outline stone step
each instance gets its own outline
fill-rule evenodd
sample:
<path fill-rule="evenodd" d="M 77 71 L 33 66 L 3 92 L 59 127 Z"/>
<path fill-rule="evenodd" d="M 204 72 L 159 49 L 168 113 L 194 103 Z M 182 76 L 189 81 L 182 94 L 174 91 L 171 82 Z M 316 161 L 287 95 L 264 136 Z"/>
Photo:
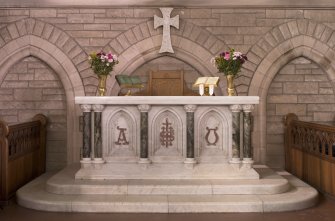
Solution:
<path fill-rule="evenodd" d="M 290 190 L 284 193 L 277 194 L 241 195 L 224 194 L 216 195 L 153 195 L 126 195 L 98 194 L 57 194 L 46 192 L 46 181 L 50 178 L 50 174 L 45 174 L 31 182 L 17 191 L 17 200 L 18 204 L 28 208 L 47 211 L 78 212 L 90 212 L 141 213 L 189 213 L 212 212 L 269 212 L 290 211 L 308 208 L 316 204 L 318 196 L 318 192 L 313 188 L 294 177 L 290 175 L 283 175 L 288 179 L 291 186 Z"/>
<path fill-rule="evenodd" d="M 128 163 L 122 162 L 104 163 L 92 161 L 88 161 L 87 163 L 83 163 L 81 168 L 76 172 L 75 177 L 76 179 L 95 180 L 113 180 L 136 179 L 144 180 L 145 179 L 153 180 L 151 179 L 176 180 L 174 179 L 183 180 L 195 180 L 226 179 L 244 179 L 259 179 L 259 174 L 254 169 L 242 164 L 234 164 L 226 162 L 208 163 L 210 162 L 204 163 L 192 164 L 180 162 L 168 163 L 139 163 Z"/>
<path fill-rule="evenodd" d="M 289 190 L 290 186 L 287 180 L 275 173 L 271 169 L 265 168 L 258 168 L 258 173 L 262 175 L 261 179 L 247 179 L 243 180 L 239 179 L 232 180 L 232 179 L 225 180 L 221 179 L 198 180 L 190 179 L 192 180 L 182 179 L 177 180 L 165 179 L 146 179 L 142 180 L 134 179 L 100 180 L 88 180 L 74 179 L 74 175 L 79 169 L 79 165 L 72 165 L 61 171 L 49 179 L 46 183 L 46 191 L 51 193 L 60 194 L 102 194 L 125 195 L 209 195 L 232 194 L 276 194 L 285 192 Z"/>

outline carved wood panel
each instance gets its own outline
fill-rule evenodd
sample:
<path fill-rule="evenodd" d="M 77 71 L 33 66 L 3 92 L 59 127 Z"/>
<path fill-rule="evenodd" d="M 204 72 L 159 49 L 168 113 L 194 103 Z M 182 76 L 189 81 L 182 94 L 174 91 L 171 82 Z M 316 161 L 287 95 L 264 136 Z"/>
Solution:
<path fill-rule="evenodd" d="M 184 95 L 184 78 L 183 71 L 160 71 L 158 72 L 152 72 L 150 73 L 149 84 L 149 91 L 148 95 L 153 96 L 180 96 Z"/>
<path fill-rule="evenodd" d="M 285 143 L 286 169 L 293 174 L 304 180 L 315 187 L 330 194 L 335 195 L 335 180 L 334 176 L 335 172 L 335 126 L 323 125 L 314 123 L 299 121 L 295 114 L 289 114 L 286 116 Z"/>

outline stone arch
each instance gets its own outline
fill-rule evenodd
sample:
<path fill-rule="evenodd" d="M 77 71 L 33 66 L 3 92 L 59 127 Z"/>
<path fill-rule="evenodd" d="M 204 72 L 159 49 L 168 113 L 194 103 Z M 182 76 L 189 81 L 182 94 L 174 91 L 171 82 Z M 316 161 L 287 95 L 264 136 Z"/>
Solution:
<path fill-rule="evenodd" d="M 61 64 L 65 60 L 72 63 L 74 67 L 79 74 L 82 84 L 84 85 L 85 93 L 88 94 L 92 93 L 92 87 L 97 87 L 91 84 L 90 78 L 92 77 L 92 73 L 90 69 L 90 66 L 87 61 L 87 54 L 74 39 L 61 29 L 51 24 L 32 18 L 27 18 L 11 23 L 0 29 L 0 46 L 3 51 L 0 55 L 1 60 L 8 55 L 7 50 L 13 50 L 35 41 L 40 39 L 45 41 L 38 42 L 33 42 L 37 45 L 43 48 L 48 48 L 49 53 L 55 57 L 62 53 L 67 58 L 59 58 Z M 38 37 L 30 39 L 28 38 L 22 39 L 20 38 L 25 36 Z M 9 48 L 8 43 L 13 41 L 12 47 L 16 48 Z M 56 49 L 59 50 L 58 54 L 54 54 Z"/>
<path fill-rule="evenodd" d="M 266 156 L 266 98 L 269 87 L 276 74 L 285 64 L 294 59 L 301 56 L 306 57 L 322 67 L 327 74 L 335 90 L 335 62 L 333 58 L 335 57 L 335 34 L 334 30 L 323 24 L 310 20 L 302 19 L 285 23 L 275 27 L 270 31 L 253 46 L 247 54 L 249 59 L 248 63 L 245 68 L 253 74 L 250 79 L 248 95 L 260 96 L 260 104 L 254 111 L 255 119 L 254 140 L 253 145 L 257 148 L 254 155 L 255 159 L 264 163 Z"/>
<path fill-rule="evenodd" d="M 159 54 L 158 52 L 160 48 L 162 36 L 162 29 L 153 30 L 153 20 L 148 20 L 150 21 L 143 22 L 121 34 L 111 41 L 105 48 L 106 52 L 110 50 L 118 54 L 119 56 L 120 63 L 115 67 L 114 74 L 130 74 L 138 67 L 151 60 L 160 56 L 170 56 L 179 59 L 192 66 L 203 75 L 217 75 L 217 70 L 210 62 L 211 58 L 222 50 L 227 49 L 227 47 L 224 42 L 206 30 L 187 21 L 181 20 L 179 30 L 173 29 L 171 31 L 171 39 L 175 54 Z M 112 95 L 117 94 L 117 91 L 113 91 L 115 83 L 115 79 L 109 78 L 107 82 L 108 88 L 107 94 Z"/>
<path fill-rule="evenodd" d="M 0 82 L 2 82 L 8 69 L 17 62 L 25 57 L 32 56 L 38 58 L 50 66 L 59 76 L 65 90 L 67 106 L 67 162 L 70 163 L 78 161 L 80 157 L 79 141 L 79 132 L 72 133 L 78 131 L 79 121 L 78 116 L 80 112 L 79 108 L 75 106 L 74 100 L 75 96 L 85 96 L 84 87 L 82 83 L 81 76 L 76 66 L 82 50 L 76 46 L 79 46 L 63 32 L 49 24 L 32 19 L 25 19 L 8 25 L 0 30 L 1 39 L 3 39 L 0 51 Z M 79 51 L 78 53 L 74 51 Z"/>

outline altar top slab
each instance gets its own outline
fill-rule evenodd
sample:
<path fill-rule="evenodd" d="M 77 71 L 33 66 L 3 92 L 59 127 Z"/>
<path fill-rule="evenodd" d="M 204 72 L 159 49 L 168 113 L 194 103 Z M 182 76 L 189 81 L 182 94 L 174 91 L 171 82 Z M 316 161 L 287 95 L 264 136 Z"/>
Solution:
<path fill-rule="evenodd" d="M 93 6 L 97 7 L 101 6 L 106 7 L 106 6 L 113 7 L 127 7 L 131 6 L 152 7 L 152 6 L 159 7 L 165 6 L 184 7 L 209 7 L 213 6 L 232 7 L 292 7 L 309 8 L 316 7 L 314 8 L 325 7 L 335 7 L 335 0 L 279 0 L 234 0 L 209 0 L 205 1 L 201 0 L 133 0 L 118 0 L 120 1 L 102 0 L 89 1 L 85 0 L 43 0 L 0 0 L 0 7 L 67 7 L 71 6 L 76 7 L 82 7 Z"/>
<path fill-rule="evenodd" d="M 259 104 L 259 96 L 105 96 L 101 97 L 95 96 L 78 96 L 74 98 L 76 104 L 95 104 L 118 105 L 138 105 L 142 104 L 159 105 L 186 105 L 190 104 L 199 105 L 222 105 L 245 104 Z"/>

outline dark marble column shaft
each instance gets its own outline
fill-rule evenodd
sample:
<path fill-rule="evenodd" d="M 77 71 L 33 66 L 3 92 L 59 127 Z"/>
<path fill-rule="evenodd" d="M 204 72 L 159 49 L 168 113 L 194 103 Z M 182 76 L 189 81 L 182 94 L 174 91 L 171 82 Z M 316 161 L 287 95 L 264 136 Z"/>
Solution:
<path fill-rule="evenodd" d="M 186 154 L 187 163 L 195 163 L 194 158 L 195 158 L 194 143 L 194 113 L 197 107 L 196 105 L 185 105 L 184 108 L 186 112 L 186 135 L 186 141 L 187 145 Z"/>
<path fill-rule="evenodd" d="M 101 123 L 101 119 L 102 113 L 100 112 L 94 112 L 94 152 L 95 158 L 102 158 L 102 136 Z"/>
<path fill-rule="evenodd" d="M 140 148 L 140 158 L 148 158 L 148 112 L 141 112 L 141 121 L 140 128 L 141 126 L 140 133 L 140 141 L 141 139 Z"/>
<path fill-rule="evenodd" d="M 150 109 L 150 105 L 143 104 L 145 105 L 138 105 L 138 109 L 140 110 L 140 162 L 144 163 L 148 163 L 149 154 L 148 135 L 148 113 Z"/>
<path fill-rule="evenodd" d="M 233 129 L 232 142 L 233 140 L 232 147 L 232 158 L 240 158 L 240 111 L 236 111 L 232 112 L 232 116 L 233 118 L 232 123 Z"/>
<path fill-rule="evenodd" d="M 92 105 L 92 108 L 94 112 L 94 132 L 93 130 L 94 138 L 94 158 L 98 158 L 98 159 L 102 158 L 102 118 L 102 112 L 104 108 L 104 106 L 102 105 Z"/>
<path fill-rule="evenodd" d="M 244 131 L 243 138 L 243 158 L 252 158 L 251 140 L 251 116 L 250 112 L 245 112 L 244 110 L 243 115 L 243 133 Z"/>
<path fill-rule="evenodd" d="M 194 158 L 194 112 L 188 112 L 186 113 L 187 115 L 187 158 Z"/>
<path fill-rule="evenodd" d="M 81 108 L 83 111 L 83 142 L 82 157 L 85 158 L 90 158 L 91 152 L 91 138 L 92 140 L 91 133 L 91 105 L 82 105 Z"/>

